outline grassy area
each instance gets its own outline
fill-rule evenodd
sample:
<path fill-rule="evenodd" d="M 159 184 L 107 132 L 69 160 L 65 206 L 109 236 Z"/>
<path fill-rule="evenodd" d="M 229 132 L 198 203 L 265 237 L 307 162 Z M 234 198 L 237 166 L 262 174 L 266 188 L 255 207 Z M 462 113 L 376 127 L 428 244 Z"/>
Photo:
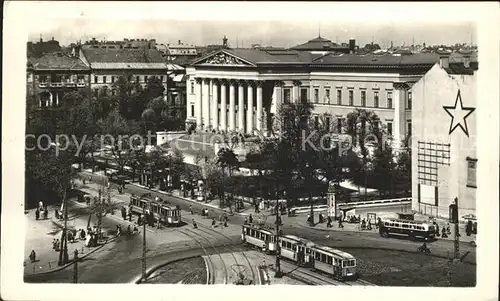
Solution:
<path fill-rule="evenodd" d="M 155 271 L 148 279 L 145 283 L 152 284 L 174 284 L 181 282 L 184 284 L 206 284 L 207 278 L 206 267 L 204 259 L 201 257 L 194 257 L 169 264 Z"/>
<path fill-rule="evenodd" d="M 449 286 L 458 287 L 472 287 L 476 285 L 476 266 L 472 264 L 459 262 L 455 264 L 451 270 L 451 286 L 448 274 L 449 267 L 447 259 L 430 256 L 426 254 L 410 253 L 406 252 L 368 249 L 348 250 L 357 258 L 358 270 L 362 279 L 373 283 L 380 286 L 424 286 L 445 287 Z"/>

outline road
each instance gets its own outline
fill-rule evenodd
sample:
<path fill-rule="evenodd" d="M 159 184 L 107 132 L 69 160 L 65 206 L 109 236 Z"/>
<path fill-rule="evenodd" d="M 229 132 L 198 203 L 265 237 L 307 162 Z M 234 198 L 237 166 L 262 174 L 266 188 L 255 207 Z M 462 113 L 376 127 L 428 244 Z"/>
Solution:
<path fill-rule="evenodd" d="M 79 282 L 86 283 L 128 283 L 141 273 L 142 236 L 138 235 L 130 237 L 121 237 L 116 243 L 105 246 L 94 255 L 79 264 Z M 284 216 L 283 232 L 307 238 L 317 243 L 347 250 L 351 248 L 358 249 L 368 248 L 393 249 L 414 252 L 420 243 L 406 240 L 393 238 L 385 239 L 374 233 L 332 231 L 326 232 L 291 223 L 292 219 Z M 148 267 L 178 258 L 200 255 L 204 255 L 204 250 L 193 241 L 184 241 L 177 243 L 164 243 L 160 241 L 149 246 L 153 249 L 148 251 Z M 25 277 L 26 282 L 71 282 L 73 274 L 72 267 L 64 270 L 41 276 L 33 276 Z M 445 257 L 453 250 L 453 242 L 440 240 L 429 244 L 433 255 Z M 163 198 L 187 211 L 190 205 L 198 215 L 205 206 L 201 203 L 195 203 L 171 196 L 159 195 Z M 232 235 L 227 239 L 214 240 L 214 246 L 220 246 L 228 250 L 233 250 L 237 251 L 242 249 L 239 235 Z M 460 245 L 461 252 L 471 252 L 464 260 L 474 264 L 476 259 L 475 249 L 464 243 Z M 139 195 L 151 191 L 130 185 L 126 186 L 125 192 Z M 113 228 L 121 221 L 110 218 L 104 218 L 105 227 Z M 243 223 L 244 217 L 235 215 L 230 217 L 229 223 L 238 225 Z M 176 229 L 160 229 L 155 231 L 164 232 L 171 236 Z M 408 257 L 422 255 L 420 254 L 408 253 Z M 98 176 L 93 176 L 93 180 L 99 180 Z M 222 212 L 222 210 L 212 209 L 216 212 Z M 156 192 L 151 192 L 154 197 Z M 275 218 L 270 218 L 271 223 Z M 73 207 L 72 210 L 80 210 Z"/>

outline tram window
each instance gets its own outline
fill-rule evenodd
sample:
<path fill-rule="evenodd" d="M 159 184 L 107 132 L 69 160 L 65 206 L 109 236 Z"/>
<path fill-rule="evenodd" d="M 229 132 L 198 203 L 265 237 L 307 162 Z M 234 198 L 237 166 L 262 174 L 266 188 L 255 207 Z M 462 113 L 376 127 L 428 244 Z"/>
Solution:
<path fill-rule="evenodd" d="M 285 241 L 281 241 L 281 245 L 284 249 L 286 246 L 286 242 Z"/>
<path fill-rule="evenodd" d="M 326 262 L 326 256 L 327 258 L 326 254 L 321 254 L 321 260 L 322 262 Z"/>
<path fill-rule="evenodd" d="M 403 224 L 402 223 L 402 228 L 409 228 L 409 225 Z"/>
<path fill-rule="evenodd" d="M 315 255 L 315 260 L 318 260 L 319 262 L 320 258 L 320 253 L 316 252 Z"/>
<path fill-rule="evenodd" d="M 292 249 L 292 244 L 289 242 L 286 243 L 288 249 Z"/>
<path fill-rule="evenodd" d="M 332 265 L 332 258 L 333 257 L 329 256 L 327 258 L 327 264 Z"/>
<path fill-rule="evenodd" d="M 251 235 L 252 237 L 256 237 L 256 232 L 253 228 L 251 231 Z"/>
<path fill-rule="evenodd" d="M 308 254 L 312 253 L 310 252 L 312 251 L 308 248 L 307 247 L 305 253 Z"/>
<path fill-rule="evenodd" d="M 352 267 L 356 266 L 356 261 L 354 260 L 350 260 L 350 266 Z"/>
<path fill-rule="evenodd" d="M 389 223 L 387 222 L 384 223 L 385 226 L 389 226 Z"/>
<path fill-rule="evenodd" d="M 392 227 L 394 227 L 396 225 L 393 223 L 388 224 Z"/>

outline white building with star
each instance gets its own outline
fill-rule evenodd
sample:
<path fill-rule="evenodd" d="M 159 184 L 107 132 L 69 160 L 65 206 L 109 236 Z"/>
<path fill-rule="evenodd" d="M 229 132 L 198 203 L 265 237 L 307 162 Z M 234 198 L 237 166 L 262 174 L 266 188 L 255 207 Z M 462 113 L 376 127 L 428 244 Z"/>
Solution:
<path fill-rule="evenodd" d="M 416 212 L 430 216 L 449 218 L 449 206 L 458 197 L 459 218 L 469 214 L 475 215 L 476 207 L 476 192 L 477 188 L 476 177 L 477 154 L 476 145 L 476 105 L 477 65 L 450 66 L 446 57 L 442 57 L 411 89 L 413 97 L 411 141 L 412 151 L 412 209 Z"/>

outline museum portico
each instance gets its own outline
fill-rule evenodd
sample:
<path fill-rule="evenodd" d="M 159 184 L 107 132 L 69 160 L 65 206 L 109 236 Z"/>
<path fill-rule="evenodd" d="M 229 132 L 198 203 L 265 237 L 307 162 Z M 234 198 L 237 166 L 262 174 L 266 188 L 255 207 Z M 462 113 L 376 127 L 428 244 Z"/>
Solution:
<path fill-rule="evenodd" d="M 411 94 L 409 90 L 438 59 L 436 55 L 418 54 L 403 56 L 391 55 L 317 54 L 287 50 L 231 49 L 223 49 L 212 53 L 195 61 L 186 68 L 187 82 L 187 125 L 203 131 L 236 131 L 249 134 L 270 129 L 274 115 L 281 104 L 305 101 L 313 103 L 313 117 L 317 123 L 320 116 L 325 116 L 332 129 L 341 132 L 345 129 L 345 117 L 357 108 L 373 110 L 387 128 L 388 133 L 401 142 L 411 129 Z"/>

